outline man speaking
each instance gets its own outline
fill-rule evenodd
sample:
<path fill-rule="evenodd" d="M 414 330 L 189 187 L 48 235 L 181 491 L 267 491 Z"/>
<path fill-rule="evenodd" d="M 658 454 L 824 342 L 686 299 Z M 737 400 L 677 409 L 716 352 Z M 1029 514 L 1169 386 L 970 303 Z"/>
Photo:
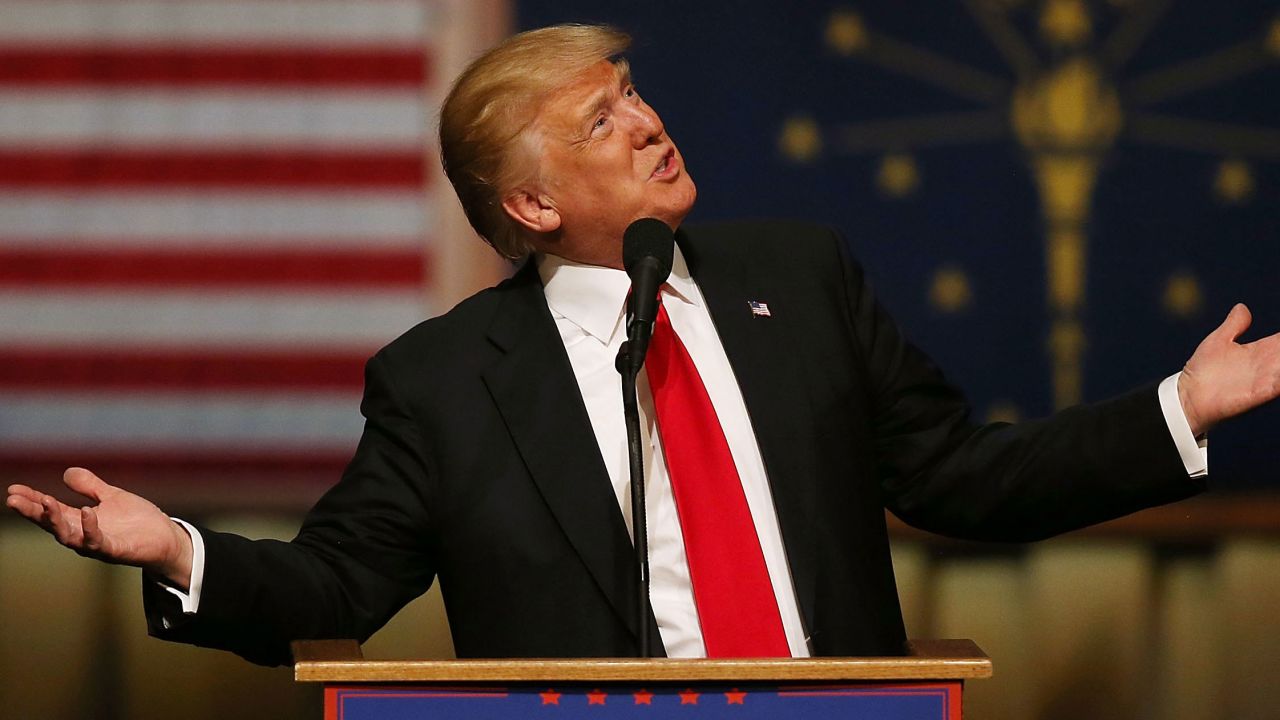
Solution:
<path fill-rule="evenodd" d="M 681 153 L 630 81 L 624 34 L 602 27 L 558 26 L 516 35 L 464 71 L 443 106 L 440 132 L 444 167 L 473 226 L 500 254 L 525 263 L 513 278 L 416 327 L 377 353 L 367 364 L 363 438 L 341 481 L 317 503 L 293 542 L 253 541 L 172 520 L 150 503 L 75 467 L 63 479 L 90 502 L 79 510 L 24 486 L 10 486 L 7 504 L 82 555 L 144 568 L 144 603 L 153 635 L 233 651 L 259 663 L 287 663 L 291 639 L 369 636 L 438 577 L 459 657 L 635 655 L 642 632 L 671 657 L 900 654 L 904 637 L 884 521 L 885 507 L 912 525 L 956 537 L 1033 541 L 1202 490 L 1206 464 L 1203 436 L 1214 424 L 1280 395 L 1280 336 L 1238 345 L 1251 318 L 1241 305 L 1204 341 L 1179 374 L 1119 398 L 1022 424 L 973 425 L 962 395 L 896 330 L 838 237 L 820 228 L 790 222 L 680 228 L 697 195 Z M 624 311 L 631 282 L 622 269 L 622 236 L 632 221 L 649 216 L 677 229 L 671 276 L 661 287 L 648 360 L 639 382 L 653 613 L 638 624 L 637 565 L 632 551 L 627 444 L 615 358 L 626 335 Z"/>

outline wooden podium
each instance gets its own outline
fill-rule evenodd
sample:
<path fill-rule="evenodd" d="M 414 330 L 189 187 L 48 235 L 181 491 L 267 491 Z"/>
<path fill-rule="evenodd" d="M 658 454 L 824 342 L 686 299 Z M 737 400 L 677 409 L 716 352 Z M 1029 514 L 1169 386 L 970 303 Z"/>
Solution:
<path fill-rule="evenodd" d="M 962 716 L 962 692 L 965 679 L 991 677 L 991 660 L 969 640 L 919 640 L 910 642 L 910 655 L 898 657 L 739 660 L 631 659 L 390 661 L 364 660 L 357 642 L 349 640 L 294 642 L 295 680 L 324 683 L 325 720 L 407 720 L 412 717 L 439 720 L 559 720 L 632 718 L 650 720 L 720 718 L 747 720 L 799 717 L 809 720 L 855 718 L 873 720 L 959 720 Z"/>

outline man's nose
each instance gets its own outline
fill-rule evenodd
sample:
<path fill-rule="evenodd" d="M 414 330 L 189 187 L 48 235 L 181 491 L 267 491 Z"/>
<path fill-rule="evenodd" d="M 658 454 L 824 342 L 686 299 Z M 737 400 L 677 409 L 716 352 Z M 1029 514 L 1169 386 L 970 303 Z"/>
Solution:
<path fill-rule="evenodd" d="M 650 106 L 642 102 L 630 108 L 631 132 L 634 146 L 639 149 L 655 142 L 663 135 L 665 128 L 659 116 Z"/>

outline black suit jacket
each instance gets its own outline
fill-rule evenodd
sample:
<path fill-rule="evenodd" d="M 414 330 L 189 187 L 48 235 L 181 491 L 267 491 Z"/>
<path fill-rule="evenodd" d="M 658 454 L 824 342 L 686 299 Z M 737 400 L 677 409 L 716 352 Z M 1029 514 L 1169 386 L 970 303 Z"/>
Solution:
<path fill-rule="evenodd" d="M 318 502 L 292 543 L 249 540 L 204 529 L 206 568 L 199 614 L 178 620 L 169 595 L 148 590 L 145 599 L 152 632 L 160 637 L 228 649 L 260 663 L 286 663 L 292 638 L 367 637 L 439 577 L 458 656 L 627 656 L 636 653 L 635 568 L 630 542 L 569 363 L 543 296 L 538 274 L 530 263 L 509 281 L 466 300 L 448 314 L 422 323 L 380 351 L 366 365 L 365 432 L 344 478 Z M 860 270 L 833 232 L 801 224 L 755 223 L 682 230 L 677 237 L 737 376 L 768 473 L 802 616 L 816 655 L 882 655 L 902 652 L 904 635 L 885 527 L 885 507 L 915 526 L 949 535 L 986 540 L 1034 540 L 1195 493 L 1202 484 L 1187 477 L 1163 419 L 1153 385 L 1114 400 L 1017 425 L 973 425 L 964 399 L 921 352 L 905 341 L 871 293 Z M 749 300 L 767 302 L 772 317 L 753 317 Z M 662 646 L 651 620 L 653 647 Z"/>

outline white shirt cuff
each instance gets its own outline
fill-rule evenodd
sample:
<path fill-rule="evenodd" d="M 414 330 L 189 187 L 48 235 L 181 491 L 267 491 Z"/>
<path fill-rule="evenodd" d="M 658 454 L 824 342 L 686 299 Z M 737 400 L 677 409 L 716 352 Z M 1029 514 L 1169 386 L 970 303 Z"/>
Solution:
<path fill-rule="evenodd" d="M 183 614 L 193 614 L 197 612 L 202 588 L 205 559 L 205 550 L 202 537 L 198 531 L 188 523 L 178 518 L 170 518 L 175 522 L 182 526 L 190 536 L 193 548 L 192 561 L 192 570 L 187 592 L 161 582 L 161 586 L 180 600 Z M 165 623 L 167 628 L 168 622 L 166 618 Z"/>
<path fill-rule="evenodd" d="M 1159 386 L 1158 391 L 1159 402 L 1168 428 L 1188 475 L 1193 478 L 1207 476 L 1207 436 L 1195 437 L 1186 418 L 1178 393 L 1178 382 L 1182 372 L 1167 377 Z"/>

